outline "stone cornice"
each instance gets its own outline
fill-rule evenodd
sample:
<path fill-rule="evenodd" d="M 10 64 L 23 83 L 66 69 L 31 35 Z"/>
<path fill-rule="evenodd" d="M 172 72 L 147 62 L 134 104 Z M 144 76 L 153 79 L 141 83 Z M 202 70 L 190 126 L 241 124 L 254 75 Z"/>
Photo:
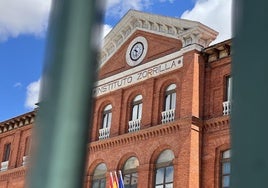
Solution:
<path fill-rule="evenodd" d="M 13 118 L 0 123 L 0 134 L 3 133 L 19 128 L 23 126 L 24 126 L 28 125 L 33 124 L 35 116 L 35 111 L 34 111 L 27 113 L 20 116 L 18 116 Z"/>
<path fill-rule="evenodd" d="M 196 125 L 197 126 L 201 126 L 202 123 L 196 118 L 192 117 L 194 118 L 187 118 L 178 120 L 168 124 L 163 124 L 144 129 L 133 133 L 128 133 L 114 137 L 108 139 L 96 141 L 89 144 L 88 148 L 91 152 L 95 152 L 120 146 L 123 145 L 149 139 L 152 138 L 166 135 L 173 134 L 183 129 L 190 129 L 192 124 Z"/>
<path fill-rule="evenodd" d="M 102 50 L 100 56 L 100 67 L 109 59 L 136 30 L 140 30 L 168 37 L 179 39 L 183 42 L 183 47 L 193 44 L 198 44 L 206 48 L 216 37 L 219 33 L 204 25 L 199 22 L 169 17 L 151 14 L 137 11 L 131 9 L 112 30 L 108 33 L 104 39 L 103 44 Z"/>
<path fill-rule="evenodd" d="M 229 130 L 230 128 L 230 116 L 226 115 L 227 116 L 223 116 L 215 118 L 214 118 L 204 121 L 204 126 L 203 128 L 204 132 L 213 132 L 221 130 Z"/>
<path fill-rule="evenodd" d="M 231 53 L 231 48 L 232 44 L 231 39 L 224 41 L 211 46 L 204 49 L 203 48 L 203 52 L 207 57 L 207 62 L 210 63 L 217 61 L 220 59 L 227 57 L 230 57 Z"/>

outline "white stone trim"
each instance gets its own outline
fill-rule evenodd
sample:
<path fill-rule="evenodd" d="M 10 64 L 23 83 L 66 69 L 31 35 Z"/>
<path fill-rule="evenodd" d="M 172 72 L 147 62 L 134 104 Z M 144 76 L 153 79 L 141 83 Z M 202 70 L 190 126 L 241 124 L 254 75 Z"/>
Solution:
<path fill-rule="evenodd" d="M 151 63 L 147 63 L 143 65 L 135 67 L 132 69 L 123 72 L 104 79 L 97 82 L 93 92 L 94 96 L 98 96 L 109 93 L 110 92 L 135 84 L 145 80 L 149 78 L 155 77 L 168 72 L 181 68 L 183 65 L 183 56 L 179 56 L 179 57 L 171 59 L 164 61 L 160 61 L 159 59 Z"/>
<path fill-rule="evenodd" d="M 214 40 L 218 34 L 216 31 L 198 22 L 194 21 L 163 16 L 145 13 L 137 11 L 130 10 L 122 19 L 108 34 L 104 39 L 102 51 L 100 54 L 99 64 L 101 68 L 109 59 L 125 42 L 131 35 L 131 34 L 137 30 L 142 30 L 148 32 L 152 32 L 160 35 L 164 35 L 168 37 L 176 38 L 182 40 L 183 46 L 187 45 L 186 39 L 188 42 L 191 37 L 191 42 L 198 44 L 204 47 L 208 46 L 210 42 Z"/>
<path fill-rule="evenodd" d="M 198 45 L 194 44 L 189 46 L 188 46 L 181 49 L 180 51 L 172 53 L 147 63 L 133 68 L 129 70 L 122 72 L 106 78 L 98 81 L 99 82 L 96 82 L 95 86 L 103 85 L 104 84 L 120 78 L 130 74 L 134 72 L 137 72 L 152 66 L 159 64 L 159 63 L 167 61 L 181 56 L 185 53 L 189 51 L 196 50 L 200 51 L 204 48 Z"/>

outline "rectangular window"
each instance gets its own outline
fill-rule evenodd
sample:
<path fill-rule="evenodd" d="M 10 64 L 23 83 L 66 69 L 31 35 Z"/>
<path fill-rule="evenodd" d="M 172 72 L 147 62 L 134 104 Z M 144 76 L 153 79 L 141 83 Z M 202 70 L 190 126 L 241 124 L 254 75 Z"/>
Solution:
<path fill-rule="evenodd" d="M 226 90 L 225 97 L 225 101 L 231 101 L 232 93 L 232 77 L 231 76 L 227 76 L 226 79 Z"/>
<path fill-rule="evenodd" d="M 31 146 L 31 141 L 30 137 L 27 137 L 25 141 L 25 147 L 24 156 L 28 156 L 30 154 Z"/>
<path fill-rule="evenodd" d="M 162 167 L 157 169 L 156 173 L 155 188 L 173 188 L 173 178 L 174 170 L 173 166 L 168 166 L 166 167 Z"/>
<path fill-rule="evenodd" d="M 92 184 L 92 188 L 105 188 L 106 184 L 106 179 L 104 178 L 100 178 L 102 179 L 97 179 L 93 180 Z"/>
<path fill-rule="evenodd" d="M 221 158 L 221 187 L 224 188 L 229 188 L 230 186 L 230 182 L 231 166 L 230 160 L 231 154 L 231 150 L 227 150 L 223 152 Z"/>
<path fill-rule="evenodd" d="M 9 161 L 9 158 L 11 150 L 11 143 L 8 143 L 4 145 L 4 151 L 2 159 L 2 162 Z"/>
<path fill-rule="evenodd" d="M 229 115 L 231 112 L 231 108 L 232 92 L 232 77 L 230 76 L 226 76 L 225 79 L 226 79 L 225 82 L 226 83 L 225 90 L 225 94 L 223 104 L 223 115 Z"/>

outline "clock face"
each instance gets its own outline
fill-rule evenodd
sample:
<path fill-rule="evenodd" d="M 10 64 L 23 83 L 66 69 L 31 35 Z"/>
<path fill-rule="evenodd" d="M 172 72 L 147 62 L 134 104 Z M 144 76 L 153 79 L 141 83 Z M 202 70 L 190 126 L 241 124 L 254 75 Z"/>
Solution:
<path fill-rule="evenodd" d="M 136 61 L 142 56 L 144 49 L 144 45 L 140 42 L 136 42 L 138 43 L 135 43 L 132 47 L 130 51 L 130 56 L 131 60 Z"/>
<path fill-rule="evenodd" d="M 132 40 L 127 49 L 126 56 L 126 61 L 129 66 L 135 66 L 141 63 L 145 57 L 147 52 L 148 46 L 147 41 L 144 37 L 140 36 Z"/>

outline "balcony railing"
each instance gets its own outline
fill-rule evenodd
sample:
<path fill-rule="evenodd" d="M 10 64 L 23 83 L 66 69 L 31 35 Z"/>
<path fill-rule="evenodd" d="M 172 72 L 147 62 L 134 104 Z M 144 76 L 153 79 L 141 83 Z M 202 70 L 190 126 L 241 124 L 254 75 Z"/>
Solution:
<path fill-rule="evenodd" d="M 8 169 L 8 165 L 9 161 L 3 161 L 5 162 L 1 162 L 1 167 L 0 171 L 6 171 Z"/>
<path fill-rule="evenodd" d="M 23 161 L 22 165 L 25 166 L 29 163 L 29 161 L 30 157 L 28 156 L 23 156 Z"/>
<path fill-rule="evenodd" d="M 130 132 L 134 132 L 140 130 L 141 120 L 142 119 L 137 119 L 135 120 L 129 121 L 129 127 L 128 131 Z"/>
<path fill-rule="evenodd" d="M 174 121 L 175 117 L 175 109 L 169 109 L 171 110 L 163 111 L 162 114 L 162 124 L 163 124 Z"/>
<path fill-rule="evenodd" d="M 105 139 L 109 138 L 110 134 L 110 128 L 103 128 L 99 130 L 99 137 L 100 141 L 101 139 Z"/>
<path fill-rule="evenodd" d="M 230 101 L 226 101 L 224 102 L 223 103 L 223 115 L 229 115 L 231 112 L 231 102 Z"/>

